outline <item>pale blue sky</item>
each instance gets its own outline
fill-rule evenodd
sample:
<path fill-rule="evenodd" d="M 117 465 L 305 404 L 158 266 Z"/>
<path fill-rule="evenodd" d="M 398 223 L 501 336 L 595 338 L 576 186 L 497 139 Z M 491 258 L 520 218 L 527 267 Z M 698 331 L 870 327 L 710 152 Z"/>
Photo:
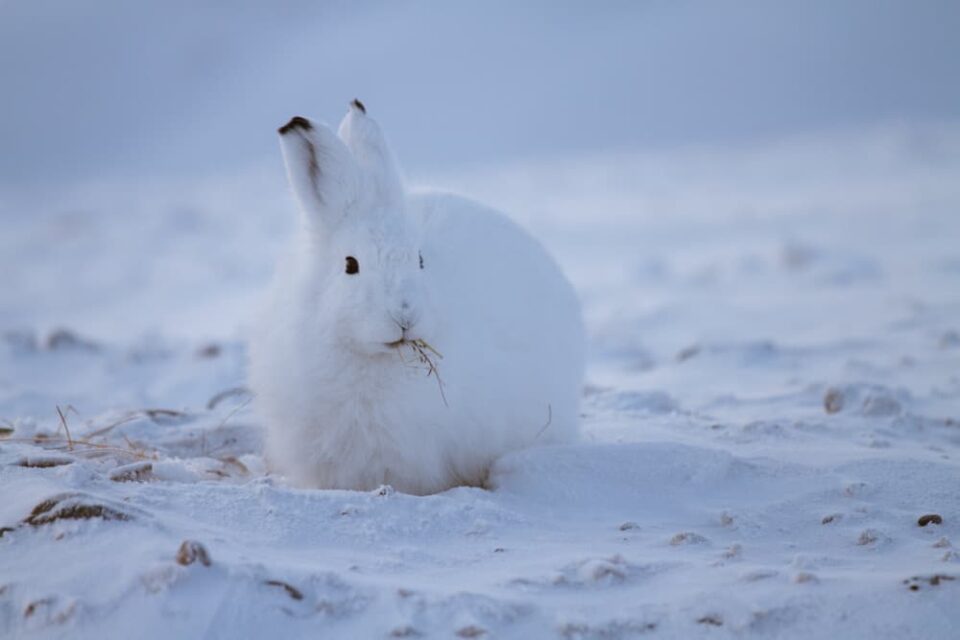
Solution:
<path fill-rule="evenodd" d="M 9 0 L 0 4 L 0 187 L 63 184 L 97 178 L 229 171 L 277 155 L 274 129 L 293 113 L 334 120 L 356 94 L 385 126 L 402 160 L 413 170 L 603 150 L 728 143 L 793 133 L 897 121 L 922 122 L 960 119 L 960 3 L 947 1 L 811 0 L 800 2 L 506 2 L 305 2 L 237 3 L 183 0 L 161 2 Z"/>

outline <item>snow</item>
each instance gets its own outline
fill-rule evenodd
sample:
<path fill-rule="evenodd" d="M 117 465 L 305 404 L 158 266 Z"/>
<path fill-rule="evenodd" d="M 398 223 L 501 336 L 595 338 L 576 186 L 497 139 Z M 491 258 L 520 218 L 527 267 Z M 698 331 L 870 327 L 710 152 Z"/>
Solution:
<path fill-rule="evenodd" d="M 420 176 L 504 208 L 548 246 L 571 277 L 583 301 L 591 344 L 583 404 L 583 443 L 510 453 L 493 467 L 489 490 L 461 488 L 422 498 L 384 488 L 371 492 L 296 490 L 265 470 L 260 434 L 245 386 L 245 339 L 251 311 L 297 218 L 279 171 L 273 167 L 200 180 L 88 185 L 66 196 L 0 200 L 0 331 L 0 531 L 0 637 L 432 637 L 685 638 L 708 637 L 952 637 L 960 626 L 960 270 L 960 129 L 946 124 L 845 129 L 737 146 L 562 156 Z M 943 522 L 917 525 L 924 514 L 939 514 Z"/>

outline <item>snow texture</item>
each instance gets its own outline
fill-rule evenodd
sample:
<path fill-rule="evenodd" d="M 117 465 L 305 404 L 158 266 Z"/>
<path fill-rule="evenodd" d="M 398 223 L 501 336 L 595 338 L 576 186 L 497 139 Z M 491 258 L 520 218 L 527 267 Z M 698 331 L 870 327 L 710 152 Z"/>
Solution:
<path fill-rule="evenodd" d="M 525 449 L 497 460 L 487 489 L 463 487 L 419 498 L 385 486 L 364 492 L 296 489 L 265 469 L 261 425 L 251 411 L 244 364 L 251 312 L 270 277 L 271 265 L 294 232 L 294 204 L 274 172 L 128 188 L 108 184 L 78 190 L 61 201 L 1 202 L 0 255 L 0 637 L 77 638 L 259 637 L 652 638 L 747 637 L 949 638 L 960 628 L 960 168 L 960 130 L 945 126 L 866 129 L 770 141 L 762 146 L 571 157 L 437 175 L 430 182 L 467 193 L 508 211 L 556 255 L 582 299 L 589 338 L 587 382 L 582 399 L 583 443 Z"/>

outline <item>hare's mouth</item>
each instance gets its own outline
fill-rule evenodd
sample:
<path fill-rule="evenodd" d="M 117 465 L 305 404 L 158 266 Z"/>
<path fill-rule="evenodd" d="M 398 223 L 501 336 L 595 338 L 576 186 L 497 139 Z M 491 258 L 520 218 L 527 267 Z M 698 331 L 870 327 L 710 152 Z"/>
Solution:
<path fill-rule="evenodd" d="M 440 377 L 437 365 L 438 360 L 442 359 L 443 355 L 425 340 L 421 338 L 409 339 L 403 336 L 401 339 L 385 344 L 389 347 L 394 348 L 399 355 L 401 360 L 407 365 L 421 368 L 426 371 L 427 377 L 432 375 L 436 377 L 442 401 L 448 407 L 444 389 L 444 385 Z M 404 359 L 402 346 L 409 346 L 414 357 L 411 361 Z"/>

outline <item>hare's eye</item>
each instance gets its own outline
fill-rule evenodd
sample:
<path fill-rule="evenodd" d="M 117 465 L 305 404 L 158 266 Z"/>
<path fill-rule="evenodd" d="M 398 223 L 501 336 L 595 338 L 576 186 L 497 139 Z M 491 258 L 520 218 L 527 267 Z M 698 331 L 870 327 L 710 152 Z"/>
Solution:
<path fill-rule="evenodd" d="M 418 252 L 419 260 L 419 265 L 420 269 L 423 269 L 424 267 L 424 260 L 422 255 L 423 254 Z"/>
<path fill-rule="evenodd" d="M 347 274 L 357 274 L 359 271 L 359 264 L 357 260 L 352 256 L 346 256 L 346 268 L 345 270 Z"/>

